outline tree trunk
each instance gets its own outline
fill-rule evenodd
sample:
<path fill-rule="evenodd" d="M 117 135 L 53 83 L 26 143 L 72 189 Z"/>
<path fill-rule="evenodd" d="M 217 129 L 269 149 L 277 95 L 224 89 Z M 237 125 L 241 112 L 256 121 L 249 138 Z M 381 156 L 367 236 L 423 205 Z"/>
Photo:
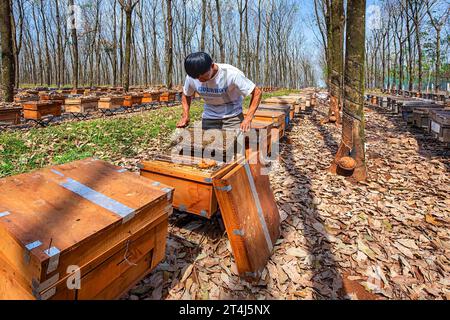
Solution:
<path fill-rule="evenodd" d="M 157 2 L 153 2 L 152 13 L 152 36 L 153 34 L 152 40 L 153 56 L 153 60 L 152 83 L 155 84 L 160 79 L 159 75 L 160 75 L 159 61 L 157 51 L 157 35 L 156 22 Z"/>
<path fill-rule="evenodd" d="M 407 38 L 408 52 L 408 73 L 409 77 L 408 84 L 408 90 L 411 91 L 413 90 L 413 66 L 412 68 L 413 60 L 413 55 L 412 44 L 411 33 L 410 20 L 407 16 L 406 21 Z"/>
<path fill-rule="evenodd" d="M 115 0 L 113 6 L 114 6 L 113 11 L 113 21 L 114 19 L 113 26 L 113 38 L 112 51 L 113 49 L 112 56 L 112 60 L 113 58 L 112 65 L 112 75 L 113 81 L 112 85 L 117 87 L 117 67 L 118 63 L 117 58 L 117 14 L 116 12 L 117 0 Z"/>
<path fill-rule="evenodd" d="M 120 25 L 119 42 L 119 56 L 120 60 L 119 67 L 119 75 L 121 86 L 123 83 L 123 67 L 124 63 L 123 46 L 123 27 L 124 13 L 124 9 L 125 8 L 121 7 L 121 21 Z"/>
<path fill-rule="evenodd" d="M 1 60 L 2 64 L 1 69 L 1 73 L 2 77 L 1 82 L 1 93 L 5 102 L 13 102 L 14 98 L 15 69 L 14 63 L 13 46 L 13 39 L 11 19 L 11 8 L 9 0 L 0 1 L 0 27 L 1 49 Z"/>
<path fill-rule="evenodd" d="M 141 29 L 141 33 L 142 37 L 141 40 L 143 44 L 144 51 L 143 55 L 144 63 L 144 74 L 143 74 L 145 86 L 148 86 L 149 82 L 148 70 L 149 66 L 148 61 L 148 52 L 147 41 L 145 35 L 144 28 L 143 11 L 143 4 L 140 9 L 139 16 Z"/>
<path fill-rule="evenodd" d="M 438 93 L 440 88 L 440 70 L 441 66 L 440 57 L 440 31 L 442 30 L 438 29 L 436 31 L 436 53 L 435 72 L 435 92 Z"/>
<path fill-rule="evenodd" d="M 260 53 L 260 47 L 261 19 L 261 4 L 262 0 L 258 0 L 258 24 L 257 31 L 256 50 L 256 59 L 255 57 L 256 69 L 255 71 L 256 75 L 256 79 L 259 83 L 260 81 L 260 64 L 261 60 Z"/>
<path fill-rule="evenodd" d="M 250 59 L 251 61 L 250 54 L 250 40 L 248 28 L 248 0 L 245 0 L 245 5 L 246 9 L 245 14 L 245 23 L 246 51 L 245 60 L 246 58 L 245 70 L 246 74 L 249 74 L 250 70 Z"/>
<path fill-rule="evenodd" d="M 201 32 L 200 51 L 204 52 L 205 50 L 205 42 L 206 24 L 206 12 L 207 0 L 202 0 L 202 15 Z"/>
<path fill-rule="evenodd" d="M 324 122 L 330 121 L 330 117 L 335 117 L 337 125 L 341 122 L 340 117 L 341 91 L 340 93 L 343 63 L 343 38 L 344 32 L 343 28 L 344 24 L 344 5 L 343 0 L 337 0 L 331 2 L 330 26 L 330 30 L 329 34 L 330 38 L 329 47 L 330 59 L 329 57 L 330 65 L 330 105 L 328 117 Z"/>
<path fill-rule="evenodd" d="M 14 11 L 15 10 L 11 9 L 11 16 L 13 31 L 13 39 L 14 51 L 15 63 L 14 61 L 15 67 L 15 87 L 19 89 L 20 79 L 20 69 L 19 56 L 22 48 L 23 32 L 24 17 L 23 0 L 17 0 L 18 12 L 19 10 L 17 27 L 14 18 Z M 19 35 L 17 39 L 17 34 Z M 11 7 L 12 9 L 12 4 Z M 17 31 L 18 28 L 18 32 Z"/>
<path fill-rule="evenodd" d="M 127 8 L 125 9 L 126 23 L 125 48 L 124 68 L 123 75 L 123 83 L 124 91 L 127 92 L 129 91 L 130 80 L 130 72 L 131 52 L 131 48 L 132 34 L 131 36 L 132 30 L 132 10 Z"/>
<path fill-rule="evenodd" d="M 62 38 L 61 25 L 59 7 L 59 0 L 55 0 L 56 15 L 57 33 L 57 55 L 58 59 L 57 70 L 57 84 L 58 88 L 60 87 L 63 82 L 64 70 L 64 59 L 62 47 Z"/>
<path fill-rule="evenodd" d="M 43 33 L 44 39 L 45 50 L 46 60 L 46 70 L 47 68 L 46 77 L 46 81 L 48 86 L 51 86 L 52 82 L 52 64 L 50 59 L 50 55 L 48 43 L 47 29 L 46 20 L 46 13 L 45 13 L 43 0 L 40 1 L 41 7 L 41 13 L 43 25 L 43 29 L 44 35 Z"/>
<path fill-rule="evenodd" d="M 78 73 L 79 65 L 78 40 L 76 26 L 77 23 L 74 8 L 74 0 L 69 0 L 69 5 L 72 9 L 70 15 L 72 19 L 70 26 L 71 26 L 72 53 L 73 57 L 72 65 L 73 81 L 72 81 L 74 89 L 78 88 L 79 72 Z"/>
<path fill-rule="evenodd" d="M 171 89 L 173 85 L 172 81 L 173 67 L 173 29 L 172 6 L 172 0 L 166 0 L 167 4 L 167 21 L 168 31 L 166 39 L 166 85 L 168 89 Z"/>
<path fill-rule="evenodd" d="M 222 63 L 225 62 L 225 55 L 223 37 L 222 28 L 221 13 L 220 0 L 215 0 L 216 4 L 217 18 L 217 25 L 219 38 L 219 42 L 220 58 Z"/>
<path fill-rule="evenodd" d="M 242 69 L 241 62 L 242 54 L 243 26 L 243 15 L 242 4 L 242 0 L 238 0 L 238 4 L 239 20 L 239 37 L 238 56 L 238 66 L 241 70 Z"/>
<path fill-rule="evenodd" d="M 352 174 L 352 178 L 357 181 L 362 181 L 367 179 L 367 173 L 365 159 L 365 136 L 364 131 L 365 127 L 364 114 L 364 78 L 365 34 L 365 0 L 348 0 L 347 9 L 346 51 L 345 56 L 345 69 L 343 100 L 344 98 L 342 140 L 334 161 L 330 169 L 335 173 L 340 173 L 340 169 L 336 164 L 343 156 L 351 156 L 356 162 L 356 166 Z"/>

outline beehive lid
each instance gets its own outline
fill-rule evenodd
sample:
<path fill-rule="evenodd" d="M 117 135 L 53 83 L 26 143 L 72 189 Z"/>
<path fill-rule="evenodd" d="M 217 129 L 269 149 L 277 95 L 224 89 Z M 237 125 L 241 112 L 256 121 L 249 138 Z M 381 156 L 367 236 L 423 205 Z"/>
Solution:
<path fill-rule="evenodd" d="M 265 99 L 261 102 L 266 103 L 283 103 L 283 102 L 287 104 L 297 103 L 299 102 L 299 98 L 298 97 L 286 96 L 281 96 L 279 97 L 274 97 Z"/>
<path fill-rule="evenodd" d="M 261 174 L 261 165 L 253 160 L 251 164 L 245 160 L 241 159 L 232 170 L 221 177 L 213 179 L 215 191 L 236 263 L 238 271 L 241 276 L 250 280 L 258 280 L 271 254 L 280 233 L 280 217 L 268 176 Z"/>
<path fill-rule="evenodd" d="M 0 102 L 0 112 L 3 111 L 21 110 L 22 108 L 22 106 L 18 103 L 8 103 Z"/>
<path fill-rule="evenodd" d="M 39 107 L 43 107 L 50 106 L 54 105 L 56 103 L 53 101 L 30 101 L 22 103 L 24 109 L 26 110 L 30 110 L 37 111 Z"/>
<path fill-rule="evenodd" d="M 47 274 L 52 271 L 52 257 L 61 255 L 74 249 L 92 237 L 115 226 L 125 223 L 136 216 L 155 202 L 164 198 L 172 196 L 173 189 L 161 185 L 153 187 L 152 182 L 137 175 L 123 170 L 106 162 L 93 159 L 87 159 L 63 165 L 51 167 L 25 174 L 0 179 L 0 234 L 8 235 L 9 239 L 30 254 L 31 258 L 40 266 L 48 265 Z M 7 241 L 3 238 L 0 247 L 0 252 L 4 254 L 8 249 Z"/>
<path fill-rule="evenodd" d="M 268 130 L 272 130 L 270 129 L 274 126 L 270 123 L 261 121 L 253 120 L 251 123 L 251 128 L 257 130 L 265 129 Z"/>

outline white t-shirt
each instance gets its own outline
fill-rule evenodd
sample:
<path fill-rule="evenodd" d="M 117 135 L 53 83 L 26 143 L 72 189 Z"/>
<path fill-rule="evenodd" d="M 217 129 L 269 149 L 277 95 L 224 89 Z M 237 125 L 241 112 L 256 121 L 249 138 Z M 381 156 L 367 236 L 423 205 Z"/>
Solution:
<path fill-rule="evenodd" d="M 201 95 L 205 102 L 203 115 L 203 119 L 224 119 L 236 116 L 242 113 L 242 107 L 243 97 L 250 95 L 255 88 L 255 84 L 245 76 L 243 72 L 236 68 L 228 64 L 217 64 L 218 68 L 218 72 L 213 78 L 206 82 L 202 82 L 189 76 L 186 77 L 183 91 L 186 96 L 192 96 L 196 91 Z"/>

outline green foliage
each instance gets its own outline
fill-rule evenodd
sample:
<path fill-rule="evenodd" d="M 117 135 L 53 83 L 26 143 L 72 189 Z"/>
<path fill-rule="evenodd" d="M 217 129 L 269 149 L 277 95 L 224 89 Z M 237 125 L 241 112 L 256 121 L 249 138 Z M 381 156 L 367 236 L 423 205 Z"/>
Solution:
<path fill-rule="evenodd" d="M 160 109 L 118 118 L 101 118 L 92 120 L 75 122 L 68 122 L 43 128 L 37 128 L 26 131 L 9 131 L 0 133 L 0 177 L 27 172 L 50 165 L 61 164 L 94 156 L 107 161 L 118 161 L 123 158 L 133 158 L 148 149 L 151 144 L 167 140 L 175 129 L 182 113 L 181 107 L 162 107 Z M 203 109 L 201 101 L 195 100 L 191 109 L 191 122 L 200 120 Z M 293 91 L 285 90 L 263 95 L 266 98 L 272 96 L 288 94 Z M 249 96 L 244 102 L 248 106 L 250 100 Z"/>

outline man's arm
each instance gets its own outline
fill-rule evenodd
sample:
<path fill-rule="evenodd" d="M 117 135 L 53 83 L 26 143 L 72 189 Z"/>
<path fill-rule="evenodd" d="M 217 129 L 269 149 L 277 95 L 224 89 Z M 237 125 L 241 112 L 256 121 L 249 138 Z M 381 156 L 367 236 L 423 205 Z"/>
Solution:
<path fill-rule="evenodd" d="M 177 128 L 184 128 L 188 126 L 190 121 L 189 113 L 191 104 L 192 98 L 191 96 L 186 96 L 183 92 L 182 97 L 182 101 L 183 113 L 182 117 L 178 123 L 177 124 Z"/>
<path fill-rule="evenodd" d="M 251 126 L 251 122 L 256 111 L 261 101 L 262 95 L 262 91 L 259 87 L 255 87 L 254 91 L 253 89 L 251 96 L 252 95 L 250 103 L 249 109 L 243 122 L 242 122 L 240 127 L 242 131 L 246 132 L 250 130 Z"/>

